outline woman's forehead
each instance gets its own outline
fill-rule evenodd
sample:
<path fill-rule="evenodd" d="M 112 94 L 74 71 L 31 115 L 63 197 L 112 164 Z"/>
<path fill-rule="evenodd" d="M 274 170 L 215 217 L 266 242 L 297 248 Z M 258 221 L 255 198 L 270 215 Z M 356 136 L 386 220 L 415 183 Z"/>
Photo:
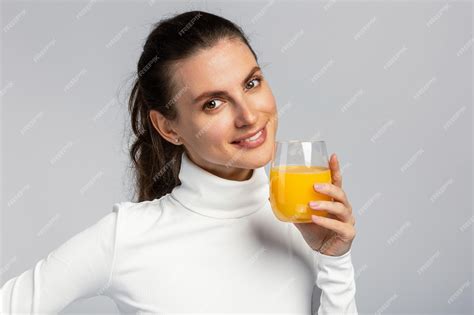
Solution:
<path fill-rule="evenodd" d="M 221 40 L 216 45 L 200 51 L 176 64 L 174 69 L 173 80 L 175 84 L 175 90 L 184 91 L 182 99 L 190 102 L 203 93 L 208 91 L 232 89 L 241 84 L 250 71 L 258 65 L 250 49 L 241 40 Z"/>

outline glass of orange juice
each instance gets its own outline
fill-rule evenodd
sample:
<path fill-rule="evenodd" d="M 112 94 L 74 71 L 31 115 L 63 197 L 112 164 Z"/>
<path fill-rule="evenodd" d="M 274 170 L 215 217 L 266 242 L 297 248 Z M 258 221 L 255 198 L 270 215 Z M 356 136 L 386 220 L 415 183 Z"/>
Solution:
<path fill-rule="evenodd" d="M 309 207 L 309 202 L 316 200 L 332 200 L 331 197 L 315 191 L 313 187 L 315 183 L 331 183 L 332 181 L 325 141 L 313 141 L 291 140 L 289 141 L 276 141 L 275 148 L 271 164 L 270 175 L 270 202 L 275 216 L 280 220 L 286 222 L 301 223 L 312 222 L 311 218 L 311 214 L 328 217 L 328 213 L 324 210 L 316 210 Z"/>

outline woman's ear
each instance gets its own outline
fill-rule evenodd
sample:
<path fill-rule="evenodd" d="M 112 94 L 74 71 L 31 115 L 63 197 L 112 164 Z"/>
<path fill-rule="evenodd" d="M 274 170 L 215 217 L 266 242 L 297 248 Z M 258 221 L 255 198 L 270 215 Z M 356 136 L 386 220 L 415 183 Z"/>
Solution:
<path fill-rule="evenodd" d="M 159 112 L 155 110 L 150 110 L 149 113 L 149 117 L 156 131 L 165 139 L 170 142 L 174 144 L 179 144 L 179 136 L 175 131 L 171 125 L 170 121 L 166 118 Z"/>

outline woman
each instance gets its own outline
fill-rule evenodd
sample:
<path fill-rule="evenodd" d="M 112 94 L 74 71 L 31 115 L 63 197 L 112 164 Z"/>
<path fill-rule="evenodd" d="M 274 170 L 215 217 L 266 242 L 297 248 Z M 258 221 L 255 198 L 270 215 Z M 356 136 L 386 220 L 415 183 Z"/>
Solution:
<path fill-rule="evenodd" d="M 332 216 L 304 224 L 283 223 L 275 218 L 270 208 L 268 182 L 264 167 L 272 158 L 278 121 L 274 96 L 257 62 L 257 57 L 240 28 L 226 19 L 202 11 L 191 11 L 160 21 L 149 35 L 138 63 L 138 77 L 132 91 L 129 104 L 135 141 L 130 151 L 136 172 L 138 201 L 116 203 L 112 212 L 87 229 L 77 234 L 36 264 L 33 268 L 6 282 L 1 289 L 2 313 L 56 313 L 76 299 L 99 295 L 110 296 L 122 313 L 227 312 L 278 312 L 332 314 L 357 313 L 355 298 L 355 282 L 350 250 L 355 232 L 351 207 L 341 186 L 342 180 L 336 155 L 329 160 L 334 182 L 318 190 L 332 197 L 334 201 L 321 202 L 319 208 L 327 210 Z M 314 294 L 316 287 L 321 290 L 319 307 Z"/>

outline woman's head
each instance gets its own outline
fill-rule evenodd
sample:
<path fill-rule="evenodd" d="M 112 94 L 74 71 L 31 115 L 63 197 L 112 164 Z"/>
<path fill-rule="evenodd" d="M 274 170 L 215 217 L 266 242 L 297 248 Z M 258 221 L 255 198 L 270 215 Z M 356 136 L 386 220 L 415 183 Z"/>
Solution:
<path fill-rule="evenodd" d="M 130 152 L 135 167 L 139 201 L 158 198 L 171 191 L 179 182 L 180 155 L 185 151 L 194 163 L 214 174 L 228 179 L 241 180 L 248 179 L 254 168 L 260 167 L 269 162 L 273 153 L 274 141 L 278 123 L 277 119 L 275 99 L 257 61 L 257 57 L 240 28 L 224 18 L 201 11 L 191 11 L 160 21 L 148 37 L 138 64 L 138 78 L 133 88 L 129 103 L 132 119 L 132 128 L 136 137 Z M 248 149 L 232 142 L 265 127 L 266 141 L 256 148 Z"/>

